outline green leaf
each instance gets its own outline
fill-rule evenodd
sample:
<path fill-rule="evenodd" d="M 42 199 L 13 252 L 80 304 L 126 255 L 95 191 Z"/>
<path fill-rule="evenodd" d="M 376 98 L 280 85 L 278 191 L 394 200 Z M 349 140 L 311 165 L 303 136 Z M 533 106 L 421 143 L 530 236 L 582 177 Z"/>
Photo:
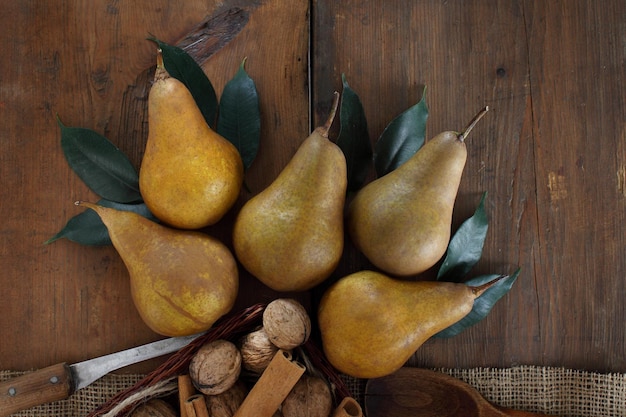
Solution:
<path fill-rule="evenodd" d="M 161 41 L 154 37 L 148 39 L 155 42 L 161 50 L 165 68 L 170 75 L 183 83 L 191 93 L 209 126 L 215 128 L 217 117 L 218 102 L 214 87 L 201 67 L 192 57 L 179 47 L 173 46 Z"/>
<path fill-rule="evenodd" d="M 488 229 L 488 220 L 484 206 L 487 193 L 485 192 L 482 197 L 478 206 L 473 215 L 462 224 L 451 239 L 447 251 L 446 256 L 438 272 L 437 280 L 455 282 L 461 282 L 463 278 L 481 258 Z"/>
<path fill-rule="evenodd" d="M 470 313 L 458 322 L 454 324 L 433 336 L 440 338 L 447 338 L 455 336 L 461 332 L 477 323 L 486 317 L 499 299 L 509 292 L 513 284 L 516 280 L 520 272 L 520 268 L 512 275 L 506 276 L 495 284 L 474 301 L 474 306 Z M 467 281 L 466 284 L 472 286 L 479 286 L 497 278 L 501 275 L 483 275 Z"/>
<path fill-rule="evenodd" d="M 103 198 L 114 201 L 125 203 L 142 201 L 138 181 L 138 173 L 124 153 L 103 136 L 89 129 L 73 127 L 66 127 L 58 118 L 58 123 L 61 130 L 61 145 L 67 161 L 73 170 L 90 189 Z"/>
<path fill-rule="evenodd" d="M 63 238 L 85 245 L 110 245 L 111 241 L 106 227 L 103 223 L 98 215 L 92 209 L 88 209 L 83 212 L 71 218 L 61 230 L 44 243 L 49 244 L 55 241 Z M 131 211 L 139 214 L 153 221 L 158 221 L 150 212 L 145 204 L 122 204 L 113 202 L 105 199 L 100 199 L 97 204 L 107 207 L 110 207 L 126 211 Z"/>
<path fill-rule="evenodd" d="M 259 99 L 254 81 L 247 74 L 244 67 L 246 59 L 244 59 L 241 64 L 237 73 L 225 86 L 221 98 L 217 132 L 235 145 L 239 151 L 246 169 L 251 165 L 255 158 L 259 147 L 261 126 Z"/>
<path fill-rule="evenodd" d="M 337 140 L 337 144 L 342 150 L 346 158 L 348 179 L 348 191 L 356 191 L 362 186 L 366 179 L 371 166 L 373 152 L 369 136 L 365 114 L 361 101 L 355 91 L 351 89 L 346 80 L 345 74 L 342 74 L 343 89 L 340 110 L 340 132 Z"/>
<path fill-rule="evenodd" d="M 424 89 L 421 100 L 416 104 L 405 111 L 395 118 L 385 129 L 376 143 L 374 150 L 374 164 L 378 178 L 394 170 L 415 154 L 423 145 L 425 141 L 426 124 L 428 116 L 428 110 L 425 98 L 426 89 Z"/>

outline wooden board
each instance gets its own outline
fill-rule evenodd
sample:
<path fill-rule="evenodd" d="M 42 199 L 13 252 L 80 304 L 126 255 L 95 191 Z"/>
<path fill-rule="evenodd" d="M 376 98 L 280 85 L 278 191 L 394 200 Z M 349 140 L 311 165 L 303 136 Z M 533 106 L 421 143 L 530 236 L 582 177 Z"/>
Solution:
<path fill-rule="evenodd" d="M 499 302 L 486 320 L 451 340 L 432 339 L 417 352 L 410 364 L 422 366 L 467 367 L 481 366 L 504 367 L 521 364 L 559 366 L 606 371 L 625 371 L 626 363 L 623 297 L 626 260 L 624 169 L 626 162 L 624 51 L 626 9 L 623 2 L 596 3 L 581 1 L 536 2 L 530 1 L 356 1 L 329 2 L 317 0 L 313 12 L 313 98 L 316 120 L 322 120 L 330 91 L 341 88 L 341 73 L 362 99 L 372 143 L 394 117 L 418 101 L 426 84 L 429 110 L 427 138 L 443 130 L 461 129 L 478 109 L 487 104 L 491 110 L 468 139 L 468 159 L 455 209 L 455 227 L 472 214 L 483 192 L 488 192 L 487 209 L 490 225 L 482 260 L 471 274 L 510 273 L 521 266 L 521 274 L 510 294 Z M 345 274 L 365 264 L 357 252 L 347 249 Z"/>
<path fill-rule="evenodd" d="M 113 248 L 87 247 L 63 240 L 47 245 L 42 244 L 81 210 L 73 205 L 74 200 L 96 198 L 69 168 L 60 147 L 60 133 L 55 120 L 57 113 L 66 125 L 95 129 L 117 145 L 139 166 L 146 138 L 145 92 L 150 85 L 136 77 L 155 64 L 155 45 L 145 39 L 150 34 L 174 44 L 207 17 L 238 6 L 248 13 L 247 24 L 236 37 L 203 65 L 219 96 L 225 83 L 234 76 L 242 60 L 247 57 L 246 70 L 255 81 L 261 99 L 263 139 L 258 157 L 246 178 L 251 191 L 257 192 L 277 175 L 309 131 L 308 70 L 308 2 L 275 0 L 218 2 L 188 1 L 182 3 L 154 0 L 123 3 L 104 1 L 40 2 L 6 3 L 0 18 L 9 35 L 3 37 L 2 81 L 0 103 L 5 125 L 0 167 L 2 180 L 0 280 L 0 332 L 5 338 L 0 347 L 0 369 L 36 369 L 60 361 L 75 362 L 161 338 L 143 324 L 131 303 L 126 269 Z M 276 294 L 242 271 L 240 296 L 236 308 L 276 298 Z M 229 244 L 232 215 L 209 231 Z M 283 29 L 269 33 L 268 21 Z M 300 301 L 308 302 L 308 294 L 301 294 Z M 136 370 L 150 370 L 150 363 Z M 251 194 L 242 193 L 242 202 Z"/>
<path fill-rule="evenodd" d="M 372 142 L 392 118 L 419 100 L 427 85 L 428 137 L 446 129 L 459 129 L 485 104 L 493 109 L 469 138 L 469 157 L 455 209 L 454 227 L 471 215 L 484 191 L 488 192 L 489 233 L 483 257 L 473 274 L 522 272 L 511 293 L 498 304 L 485 321 L 451 340 L 430 340 L 411 360 L 416 365 L 458 367 L 532 364 L 626 372 L 623 296 L 626 267 L 625 209 L 626 205 L 625 3 L 615 0 L 597 3 L 580 0 L 546 2 L 490 0 L 480 2 L 446 1 L 337 1 L 250 0 L 169 2 L 164 0 L 125 2 L 75 0 L 67 2 L 9 2 L 0 9 L 3 57 L 0 61 L 0 113 L 2 120 L 0 227 L 0 369 L 27 370 L 63 361 L 74 362 L 159 338 L 140 321 L 128 294 L 126 270 L 114 249 L 85 247 L 66 241 L 43 245 L 78 210 L 72 202 L 95 197 L 68 167 L 61 150 L 56 115 L 66 124 L 94 129 L 112 140 L 139 166 L 146 135 L 144 96 L 147 87 L 138 76 L 154 64 L 154 46 L 144 39 L 151 33 L 170 43 L 179 40 L 204 18 L 238 6 L 250 12 L 243 31 L 202 65 L 219 93 L 243 59 L 260 92 L 263 130 L 260 154 L 246 177 L 254 195 L 278 174 L 312 126 L 324 120 L 334 90 L 341 90 L 341 73 L 363 101 Z M 238 308 L 278 296 L 244 272 Z M 350 245 L 334 278 L 369 265 Z M 211 231 L 228 242 L 232 214 Z M 318 293 L 296 295 L 308 304 Z M 252 195 L 243 193 L 240 204 Z"/>

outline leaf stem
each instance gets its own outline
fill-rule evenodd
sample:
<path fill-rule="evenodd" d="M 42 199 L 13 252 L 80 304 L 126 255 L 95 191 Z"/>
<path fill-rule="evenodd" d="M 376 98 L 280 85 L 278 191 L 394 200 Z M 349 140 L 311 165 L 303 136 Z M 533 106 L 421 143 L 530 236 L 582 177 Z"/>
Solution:
<path fill-rule="evenodd" d="M 485 106 L 482 110 L 478 112 L 470 122 L 465 128 L 458 136 L 458 138 L 462 143 L 474 127 L 483 116 L 488 112 L 489 108 L 488 106 Z"/>

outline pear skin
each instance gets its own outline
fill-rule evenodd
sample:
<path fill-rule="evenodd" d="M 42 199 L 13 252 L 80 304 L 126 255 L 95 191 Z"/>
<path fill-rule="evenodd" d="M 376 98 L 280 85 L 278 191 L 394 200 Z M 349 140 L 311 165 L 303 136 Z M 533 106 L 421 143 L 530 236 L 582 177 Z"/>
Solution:
<path fill-rule="evenodd" d="M 249 272 L 262 282 L 274 290 L 283 292 L 308 290 L 328 278 L 337 266 L 342 255 L 344 242 L 344 207 L 347 184 L 347 173 L 346 160 L 341 149 L 327 137 L 337 106 L 337 95 L 327 125 L 315 129 L 309 137 L 305 139 L 291 159 L 278 176 L 269 186 L 244 204 L 235 221 L 233 232 L 233 246 L 238 259 Z"/>
<path fill-rule="evenodd" d="M 190 92 L 183 83 L 169 75 L 163 66 L 162 57 L 159 52 L 155 79 L 150 91 L 148 101 L 148 138 L 139 173 L 140 192 L 148 208 L 162 222 L 181 229 L 197 229 L 217 223 L 237 200 L 243 183 L 244 171 L 242 159 L 236 147 L 209 127 Z"/>
<path fill-rule="evenodd" d="M 215 238 L 196 231 L 179 230 L 160 225 L 135 213 L 108 208 L 86 202 L 76 204 L 93 209 L 100 217 L 107 228 L 112 242 L 127 268 L 129 273 L 132 298 L 142 319 L 154 332 L 167 336 L 181 336 L 195 334 L 209 329 L 215 321 L 232 309 L 238 292 L 238 273 L 236 261 L 228 248 Z"/>
<path fill-rule="evenodd" d="M 412 276 L 428 270 L 444 255 L 450 239 L 453 209 L 467 158 L 467 151 L 464 139 L 487 109 L 485 108 L 462 133 L 447 131 L 439 134 L 430 140 L 408 160 L 395 170 L 369 183 L 360 190 L 349 205 L 347 217 L 347 230 L 356 247 L 379 269 L 394 276 Z"/>
<path fill-rule="evenodd" d="M 395 279 L 378 272 L 364 270 L 349 275 L 339 280 L 326 290 L 320 301 L 318 312 L 318 319 L 324 353 L 331 364 L 342 373 L 358 378 L 376 378 L 391 374 L 404 365 L 420 346 L 430 337 L 460 320 L 472 310 L 475 298 L 482 294 L 494 281 L 479 287 L 471 287 L 464 284 L 432 281 L 411 281 Z"/>

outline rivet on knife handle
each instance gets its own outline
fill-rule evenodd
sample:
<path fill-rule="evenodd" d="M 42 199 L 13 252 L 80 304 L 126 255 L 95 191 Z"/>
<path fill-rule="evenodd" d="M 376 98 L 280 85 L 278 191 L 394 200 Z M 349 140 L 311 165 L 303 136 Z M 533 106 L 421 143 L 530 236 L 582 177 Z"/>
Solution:
<path fill-rule="evenodd" d="M 68 398 L 73 391 L 73 387 L 71 373 L 69 366 L 65 363 L 61 363 L 49 367 L 25 374 L 21 376 L 4 382 L 0 382 L 0 416 L 5 417 L 15 413 L 19 411 L 43 404 Z"/>

